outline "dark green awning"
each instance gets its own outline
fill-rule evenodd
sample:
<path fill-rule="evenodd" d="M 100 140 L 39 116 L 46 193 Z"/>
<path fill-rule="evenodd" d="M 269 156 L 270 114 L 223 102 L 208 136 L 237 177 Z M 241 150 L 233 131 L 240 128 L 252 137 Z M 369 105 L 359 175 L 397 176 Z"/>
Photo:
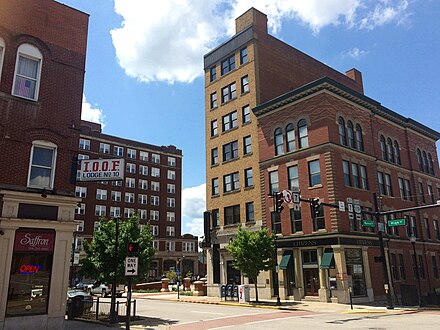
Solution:
<path fill-rule="evenodd" d="M 329 252 L 324 252 L 323 256 L 322 257 L 320 268 L 322 269 L 326 269 L 335 268 L 334 261 L 334 256 L 333 251 Z"/>
<path fill-rule="evenodd" d="M 282 269 L 287 269 L 288 266 L 291 260 L 291 255 L 289 254 L 285 255 L 283 255 L 281 262 L 280 260 L 279 268 Z"/>

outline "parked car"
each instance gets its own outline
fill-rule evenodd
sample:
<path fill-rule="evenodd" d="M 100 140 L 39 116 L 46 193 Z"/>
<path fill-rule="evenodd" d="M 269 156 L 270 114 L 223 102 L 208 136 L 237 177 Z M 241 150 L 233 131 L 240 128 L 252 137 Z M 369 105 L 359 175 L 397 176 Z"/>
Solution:
<path fill-rule="evenodd" d="M 84 313 L 88 313 L 93 305 L 93 299 L 91 295 L 84 291 L 79 289 L 76 289 L 67 291 L 67 296 L 66 313 L 69 319 L 80 316 Z"/>
<path fill-rule="evenodd" d="M 97 286 L 93 284 L 89 284 L 85 289 L 88 293 L 93 294 L 98 294 L 104 297 L 111 295 L 112 291 L 112 287 L 111 284 L 107 285 L 105 284 L 101 284 Z M 125 291 L 125 286 L 123 285 L 117 285 L 116 288 L 116 296 L 120 298 Z"/>

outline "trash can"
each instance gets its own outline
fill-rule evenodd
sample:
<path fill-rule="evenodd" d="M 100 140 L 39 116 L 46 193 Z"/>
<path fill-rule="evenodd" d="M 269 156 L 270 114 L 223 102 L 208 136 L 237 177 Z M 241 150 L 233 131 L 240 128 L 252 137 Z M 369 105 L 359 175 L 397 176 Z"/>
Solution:
<path fill-rule="evenodd" d="M 80 297 L 74 297 L 76 298 L 72 298 L 67 301 L 67 315 L 69 320 L 70 320 L 76 317 L 82 316 L 84 312 L 84 300 Z"/>
<path fill-rule="evenodd" d="M 239 303 L 246 303 L 250 302 L 250 296 L 249 285 L 239 285 L 238 288 Z"/>

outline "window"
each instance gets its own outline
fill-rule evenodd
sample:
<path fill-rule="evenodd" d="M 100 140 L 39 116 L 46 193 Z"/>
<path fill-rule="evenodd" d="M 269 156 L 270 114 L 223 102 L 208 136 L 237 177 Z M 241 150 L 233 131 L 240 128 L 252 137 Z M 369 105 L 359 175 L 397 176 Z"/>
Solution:
<path fill-rule="evenodd" d="M 236 172 L 223 176 L 224 193 L 229 192 L 240 189 L 239 178 L 239 174 L 240 173 Z"/>
<path fill-rule="evenodd" d="M 210 82 L 212 82 L 216 80 L 216 66 L 214 66 L 210 68 Z"/>
<path fill-rule="evenodd" d="M 148 161 L 148 152 L 142 151 L 140 151 L 140 160 L 144 161 Z"/>
<path fill-rule="evenodd" d="M 155 225 L 153 225 L 149 228 L 151 228 L 151 232 L 153 236 L 158 236 L 159 234 L 159 226 Z M 167 250 L 169 250 L 168 247 Z"/>
<path fill-rule="evenodd" d="M 107 200 L 107 190 L 101 189 L 97 189 L 96 192 L 96 199 L 99 200 Z"/>
<path fill-rule="evenodd" d="M 1 76 L 3 64 L 4 56 L 5 43 L 3 39 L 0 36 L 0 82 L 1 80 Z"/>
<path fill-rule="evenodd" d="M 410 219 L 410 237 L 413 236 L 417 238 L 418 237 L 418 233 L 416 219 L 414 216 L 411 216 Z"/>
<path fill-rule="evenodd" d="M 112 186 L 118 187 L 122 187 L 122 185 L 123 181 L 121 180 L 114 180 L 116 181 L 112 181 Z"/>
<path fill-rule="evenodd" d="M 168 161 L 167 162 L 168 166 L 170 166 L 175 167 L 176 165 L 176 158 L 174 157 L 168 157 Z"/>
<path fill-rule="evenodd" d="M 395 161 L 398 165 L 402 165 L 401 164 L 400 150 L 398 142 L 395 139 L 394 144 L 394 149 Z"/>
<path fill-rule="evenodd" d="M 160 182 L 152 181 L 151 182 L 151 190 L 154 191 L 160 191 Z"/>
<path fill-rule="evenodd" d="M 185 252 L 195 252 L 195 242 L 182 242 L 182 250 Z"/>
<path fill-rule="evenodd" d="M 123 157 L 124 155 L 124 148 L 120 146 L 114 146 L 113 153 L 116 156 Z"/>
<path fill-rule="evenodd" d="M 295 151 L 296 149 L 296 144 L 295 129 L 293 124 L 288 124 L 286 128 L 286 140 L 287 152 Z"/>
<path fill-rule="evenodd" d="M 173 170 L 167 170 L 167 179 L 170 180 L 175 180 L 176 178 L 176 172 Z"/>
<path fill-rule="evenodd" d="M 433 189 L 431 185 L 427 185 L 428 194 L 431 204 L 434 204 L 435 202 L 434 196 L 433 193 Z"/>
<path fill-rule="evenodd" d="M 139 219 L 144 220 L 148 219 L 147 218 L 147 210 L 143 209 L 138 209 L 138 215 Z"/>
<path fill-rule="evenodd" d="M 421 279 L 425 279 L 425 272 L 423 262 L 423 257 L 422 255 L 418 255 L 418 260 L 419 274 Z"/>
<path fill-rule="evenodd" d="M 134 193 L 127 193 L 126 191 L 125 196 L 125 202 L 128 203 L 134 203 Z"/>
<path fill-rule="evenodd" d="M 175 251 L 175 241 L 166 241 L 166 250 L 169 251 Z"/>
<path fill-rule="evenodd" d="M 167 222 L 175 222 L 175 212 L 167 212 Z"/>
<path fill-rule="evenodd" d="M 223 162 L 238 158 L 238 142 L 236 141 L 234 141 L 227 144 L 223 145 Z"/>
<path fill-rule="evenodd" d="M 417 149 L 416 154 L 417 152 L 417 161 L 419 166 L 419 170 L 423 172 L 423 168 L 422 157 L 420 149 Z"/>
<path fill-rule="evenodd" d="M 84 198 L 87 197 L 87 187 L 81 187 L 77 186 L 76 188 L 75 186 L 75 196 L 78 197 Z"/>
<path fill-rule="evenodd" d="M 175 227 L 173 226 L 167 226 L 166 229 L 166 236 L 170 237 L 174 237 L 175 235 Z"/>
<path fill-rule="evenodd" d="M 433 220 L 433 225 L 436 239 L 439 240 L 440 240 L 440 229 L 438 224 L 438 220 Z"/>
<path fill-rule="evenodd" d="M 350 186 L 352 185 L 351 182 L 350 168 L 350 164 L 349 161 L 345 161 L 344 159 L 343 163 L 343 167 L 344 181 L 344 185 L 346 186 Z"/>
<path fill-rule="evenodd" d="M 158 154 L 154 154 L 150 155 L 152 156 L 152 162 L 158 164 L 162 163 L 161 162 L 160 155 Z"/>
<path fill-rule="evenodd" d="M 363 136 L 362 129 L 360 125 L 358 123 L 356 126 L 356 141 L 357 149 L 360 151 L 364 151 Z"/>
<path fill-rule="evenodd" d="M 126 188 L 135 188 L 135 179 L 133 178 L 126 178 Z"/>
<path fill-rule="evenodd" d="M 365 190 L 367 190 L 369 189 L 368 182 L 367 171 L 367 167 L 362 165 L 360 165 L 361 181 L 361 188 Z"/>
<path fill-rule="evenodd" d="M 282 129 L 281 128 L 277 128 L 274 133 L 274 141 L 275 151 L 275 155 L 280 155 L 284 154 L 284 146 Z"/>
<path fill-rule="evenodd" d="M 385 182 L 386 191 L 386 195 L 391 196 L 393 196 L 393 192 L 392 187 L 391 178 L 389 174 L 384 174 Z"/>
<path fill-rule="evenodd" d="M 99 152 L 105 154 L 109 154 L 110 152 L 110 145 L 105 143 L 100 143 Z"/>
<path fill-rule="evenodd" d="M 436 256 L 433 256 L 432 254 L 431 259 L 432 267 L 433 271 L 433 275 L 435 279 L 438 279 L 439 277 L 439 275 L 437 263 Z"/>
<path fill-rule="evenodd" d="M 225 225 L 235 224 L 240 223 L 240 207 L 239 205 L 235 205 L 233 206 L 225 207 L 224 210 L 225 221 Z"/>
<path fill-rule="evenodd" d="M 167 192 L 171 194 L 175 194 L 176 192 L 176 188 L 175 184 L 167 184 Z"/>
<path fill-rule="evenodd" d="M 380 137 L 380 142 L 381 154 L 382 160 L 388 161 L 388 154 L 387 154 L 385 138 L 382 134 Z"/>
<path fill-rule="evenodd" d="M 241 93 L 243 94 L 249 92 L 249 80 L 247 75 L 241 78 Z"/>
<path fill-rule="evenodd" d="M 382 172 L 378 172 L 378 178 L 379 190 L 381 195 L 386 195 L 386 190 L 384 180 L 384 174 Z"/>
<path fill-rule="evenodd" d="M 100 230 L 100 225 L 99 221 L 94 221 L 93 231 L 95 232 Z"/>
<path fill-rule="evenodd" d="M 235 55 L 233 55 L 228 58 L 222 61 L 221 64 L 221 75 L 223 75 L 229 72 L 234 69 L 235 69 Z"/>
<path fill-rule="evenodd" d="M 428 164 L 427 155 L 425 151 L 423 151 L 422 154 L 423 157 L 422 157 L 424 172 L 428 172 Z"/>
<path fill-rule="evenodd" d="M 394 280 L 398 280 L 397 266 L 397 262 L 396 255 L 394 253 L 390 253 L 391 265 L 391 269 L 392 279 Z"/>
<path fill-rule="evenodd" d="M 120 211 L 120 207 L 111 206 L 110 209 L 110 217 L 112 218 L 116 218 L 120 217 L 121 213 Z"/>
<path fill-rule="evenodd" d="M 175 198 L 172 198 L 168 197 L 167 200 L 167 207 L 169 207 L 174 208 L 176 203 L 175 202 Z"/>
<path fill-rule="evenodd" d="M 298 124 L 299 142 L 299 148 L 309 147 L 308 146 L 308 133 L 307 124 L 305 119 L 301 119 Z"/>
<path fill-rule="evenodd" d="M 128 173 L 132 173 L 132 174 L 136 173 L 136 165 L 131 163 L 127 163 L 126 166 L 126 170 Z"/>
<path fill-rule="evenodd" d="M 246 47 L 240 50 L 240 65 L 242 65 L 248 62 L 248 52 Z"/>
<path fill-rule="evenodd" d="M 358 188 L 362 187 L 360 185 L 360 183 L 359 168 L 358 164 L 352 163 L 352 173 L 353 183 L 353 187 Z"/>
<path fill-rule="evenodd" d="M 159 249 L 159 241 L 155 240 L 151 243 L 153 244 L 153 248 L 158 251 Z"/>
<path fill-rule="evenodd" d="M 428 159 L 429 173 L 433 175 L 435 175 L 433 161 L 432 157 L 430 153 L 428 153 Z"/>
<path fill-rule="evenodd" d="M 269 193 L 272 194 L 275 192 L 279 192 L 278 174 L 278 171 L 271 171 L 269 174 L 269 181 L 270 189 Z"/>
<path fill-rule="evenodd" d="M 224 132 L 232 129 L 237 127 L 238 126 L 237 117 L 237 112 L 235 111 L 233 112 L 228 114 L 222 117 L 222 131 Z"/>
<path fill-rule="evenodd" d="M 347 130 L 348 146 L 351 148 L 355 148 L 354 133 L 354 128 L 353 123 L 349 120 L 347 124 Z"/>
<path fill-rule="evenodd" d="M 159 211 L 157 210 L 151 210 L 150 213 L 150 220 L 158 221 L 159 219 Z"/>
<path fill-rule="evenodd" d="M 144 175 L 144 176 L 148 175 L 148 166 L 144 165 L 139 165 L 139 173 L 140 175 Z"/>
<path fill-rule="evenodd" d="M 405 193 L 407 197 L 407 199 L 412 201 L 413 199 L 411 192 L 411 190 L 410 181 L 405 179 L 404 181 L 405 189 Z"/>
<path fill-rule="evenodd" d="M 17 54 L 17 58 L 15 67 L 13 87 L 14 86 L 12 94 L 15 96 L 21 97 L 32 100 L 37 100 L 38 96 L 41 74 L 42 59 L 43 59 L 41 52 L 34 46 L 27 44 L 23 44 L 18 47 Z"/>
<path fill-rule="evenodd" d="M 51 189 L 53 188 L 54 180 L 55 169 L 57 149 L 56 145 L 48 142 L 42 141 L 34 141 L 32 146 L 30 159 L 31 159 L 29 171 L 28 182 L 28 187 L 39 188 L 46 188 Z"/>
<path fill-rule="evenodd" d="M 101 216 L 105 217 L 106 215 L 106 206 L 104 205 L 95 205 L 95 216 Z"/>
<path fill-rule="evenodd" d="M 301 209 L 297 210 L 294 209 L 296 208 L 291 208 L 290 211 L 291 225 L 291 229 L 292 233 L 295 233 L 302 232 L 302 222 Z"/>
<path fill-rule="evenodd" d="M 151 196 L 150 199 L 150 204 L 155 206 L 159 206 L 159 196 Z"/>
<path fill-rule="evenodd" d="M 426 203 L 426 199 L 425 198 L 423 186 L 422 182 L 418 182 L 418 190 L 419 190 L 418 192 L 421 199 L 421 201 L 422 203 Z"/>
<path fill-rule="evenodd" d="M 80 215 L 84 215 L 85 213 L 85 203 L 80 203 L 80 205 L 78 208 L 78 204 L 75 209 L 75 214 Z"/>
<path fill-rule="evenodd" d="M 243 138 L 243 146 L 244 150 L 243 151 L 245 155 L 253 153 L 252 152 L 252 147 L 251 136 L 247 136 Z"/>
<path fill-rule="evenodd" d="M 89 158 L 89 156 L 87 155 L 82 154 L 78 154 L 78 161 L 83 160 L 88 160 Z"/>
<path fill-rule="evenodd" d="M 400 278 L 403 280 L 407 279 L 406 278 L 405 268 L 403 254 L 399 254 L 399 270 Z"/>
<path fill-rule="evenodd" d="M 151 176 L 154 177 L 160 177 L 160 169 L 158 168 L 152 167 L 151 170 Z"/>
<path fill-rule="evenodd" d="M 132 208 L 124 208 L 124 216 L 125 218 L 129 218 L 135 214 L 135 210 Z"/>
<path fill-rule="evenodd" d="M 254 204 L 253 202 L 249 202 L 245 204 L 246 210 L 246 222 L 253 222 L 255 221 L 254 216 Z"/>
<path fill-rule="evenodd" d="M 235 82 L 223 88 L 222 89 L 222 103 L 225 103 L 235 98 L 236 98 L 236 84 Z"/>
<path fill-rule="evenodd" d="M 245 187 L 252 187 L 253 185 L 253 179 L 252 168 L 249 168 L 244 170 L 245 183 Z"/>
<path fill-rule="evenodd" d="M 111 197 L 112 201 L 116 201 L 119 202 L 121 201 L 121 192 L 119 191 L 112 191 L 111 193 Z"/>
<path fill-rule="evenodd" d="M 247 106 L 242 107 L 242 122 L 245 123 L 249 123 L 251 121 L 250 114 L 250 109 L 249 105 L 245 105 Z"/>
<path fill-rule="evenodd" d="M 147 204 L 148 202 L 148 196 L 144 194 L 138 194 L 138 200 L 140 204 Z"/>
<path fill-rule="evenodd" d="M 403 179 L 399 177 L 398 180 L 399 190 L 401 199 L 407 200 L 405 199 L 407 199 L 406 194 L 404 183 L 404 179 Z"/>
<path fill-rule="evenodd" d="M 218 148 L 213 148 L 211 151 L 211 165 L 217 165 L 218 163 Z"/>
<path fill-rule="evenodd" d="M 79 149 L 84 150 L 90 150 L 90 140 L 80 138 L 79 145 Z"/>
<path fill-rule="evenodd" d="M 338 126 L 340 142 L 341 145 L 347 145 L 346 132 L 345 122 L 343 118 L 341 117 L 339 117 L 338 122 Z"/>
<path fill-rule="evenodd" d="M 294 188 L 299 188 L 299 184 L 298 167 L 299 166 L 295 165 L 288 168 L 288 184 L 289 190 L 294 190 Z"/>
<path fill-rule="evenodd" d="M 213 178 L 212 181 L 212 195 L 214 196 L 219 195 L 219 182 L 218 178 Z"/>
<path fill-rule="evenodd" d="M 211 120 L 211 137 L 217 136 L 218 134 L 218 124 L 217 120 L 213 120 L 212 122 Z"/>
<path fill-rule="evenodd" d="M 310 186 L 313 186 L 321 184 L 320 165 L 320 164 L 319 160 L 313 160 L 315 161 L 311 161 L 308 163 L 309 171 L 309 182 Z"/>
<path fill-rule="evenodd" d="M 76 231 L 81 232 L 85 231 L 84 230 L 84 221 L 82 220 L 81 219 L 77 225 Z"/>
<path fill-rule="evenodd" d="M 423 220 L 424 222 L 424 226 L 426 230 L 427 236 L 428 239 L 431 240 L 431 232 L 429 224 L 429 222 L 428 218 L 424 218 Z"/>
<path fill-rule="evenodd" d="M 213 209 L 211 215 L 212 213 L 212 224 L 213 228 L 221 226 L 220 225 L 220 219 L 219 210 L 217 209 Z"/>

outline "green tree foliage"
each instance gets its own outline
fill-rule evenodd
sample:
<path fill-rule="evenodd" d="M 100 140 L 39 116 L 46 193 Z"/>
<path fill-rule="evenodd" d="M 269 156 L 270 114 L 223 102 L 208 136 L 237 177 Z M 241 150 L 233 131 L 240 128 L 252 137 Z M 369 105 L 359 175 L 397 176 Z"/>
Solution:
<path fill-rule="evenodd" d="M 99 230 L 95 232 L 91 243 L 84 241 L 84 249 L 87 255 L 82 264 L 80 275 L 84 275 L 95 279 L 97 283 L 112 283 L 113 277 L 116 273 L 118 285 L 126 283 L 125 270 L 125 259 L 128 255 L 127 248 L 129 242 L 135 242 L 139 243 L 138 264 L 138 276 L 132 278 L 134 282 L 148 277 L 148 272 L 155 253 L 152 243 L 153 238 L 149 226 L 145 226 L 141 232 L 139 220 L 137 216 L 133 216 L 128 219 L 119 220 L 118 251 L 118 259 L 116 264 L 115 254 L 116 220 L 101 218 L 99 224 Z"/>
<path fill-rule="evenodd" d="M 227 250 L 231 255 L 233 259 L 233 266 L 254 281 L 255 285 L 256 300 L 258 303 L 257 277 L 261 271 L 272 270 L 275 266 L 275 240 L 273 235 L 269 235 L 267 229 L 261 229 L 257 231 L 250 231 L 239 227 L 236 238 L 227 246 Z"/>

